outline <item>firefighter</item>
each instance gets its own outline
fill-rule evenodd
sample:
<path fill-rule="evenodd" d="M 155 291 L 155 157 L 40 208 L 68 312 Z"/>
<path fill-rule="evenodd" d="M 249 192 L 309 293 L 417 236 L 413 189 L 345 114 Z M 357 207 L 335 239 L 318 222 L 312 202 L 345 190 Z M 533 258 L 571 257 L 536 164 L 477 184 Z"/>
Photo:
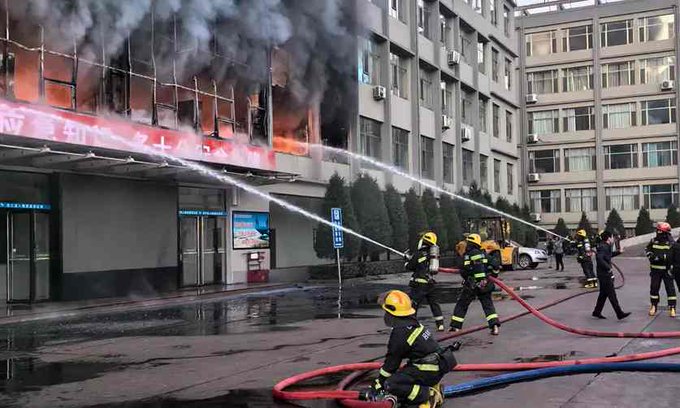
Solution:
<path fill-rule="evenodd" d="M 659 301 L 659 292 L 662 280 L 666 289 L 669 309 L 669 314 L 672 318 L 676 316 L 676 301 L 677 299 L 673 280 L 670 270 L 671 263 L 670 252 L 672 244 L 671 227 L 667 222 L 659 222 L 656 226 L 656 236 L 649 243 L 646 248 L 646 254 L 650 262 L 650 274 L 651 278 L 650 291 L 650 300 L 651 304 L 649 312 L 650 317 L 656 315 Z"/>
<path fill-rule="evenodd" d="M 436 325 L 438 331 L 444 331 L 444 320 L 441 308 L 435 296 L 435 284 L 434 275 L 438 274 L 439 264 L 439 248 L 437 245 L 437 235 L 433 232 L 427 232 L 423 234 L 418 243 L 417 253 L 413 256 L 407 252 L 406 270 L 412 272 L 412 276 L 409 284 L 410 288 L 410 295 L 416 312 L 425 300 L 430 306 Z"/>
<path fill-rule="evenodd" d="M 576 233 L 576 236 L 577 260 L 581 266 L 586 279 L 585 288 L 593 288 L 597 287 L 597 278 L 593 270 L 592 258 L 593 254 L 590 241 L 585 230 L 580 228 Z"/>
<path fill-rule="evenodd" d="M 485 252 L 481 247 L 481 238 L 479 234 L 469 234 L 466 238 L 467 245 L 463 260 L 463 266 L 461 273 L 463 280 L 463 287 L 451 318 L 450 327 L 450 331 L 458 331 L 462 329 L 463 324 L 469 305 L 476 296 L 479 299 L 485 314 L 488 325 L 492 335 L 498 335 L 500 324 L 491 296 L 494 289 L 494 284 L 488 281 L 488 275 L 497 276 L 497 271 L 498 265 L 490 265 L 489 261 Z"/>
<path fill-rule="evenodd" d="M 392 328 L 388 344 L 387 354 L 378 376 L 369 389 L 360 392 L 360 399 L 371 401 L 390 401 L 393 407 L 406 407 L 433 408 L 441 406 L 444 401 L 440 382 L 446 373 L 450 372 L 457 364 L 453 352 L 459 348 L 459 342 L 442 349 L 430 331 L 418 322 L 411 300 L 407 294 L 398 290 L 392 290 L 381 296 L 379 302 L 385 313 L 384 317 L 386 325 Z M 406 364 L 400 368 L 403 359 L 407 360 Z"/>
<path fill-rule="evenodd" d="M 614 238 L 609 231 L 601 231 L 598 235 L 598 245 L 596 253 L 597 276 L 599 281 L 599 295 L 592 316 L 601 319 L 607 319 L 601 314 L 607 299 L 609 299 L 618 319 L 621 320 L 629 316 L 630 312 L 624 312 L 619 304 L 614 285 L 614 276 L 611 271 L 611 258 L 621 253 L 617 248 L 613 250 Z"/>

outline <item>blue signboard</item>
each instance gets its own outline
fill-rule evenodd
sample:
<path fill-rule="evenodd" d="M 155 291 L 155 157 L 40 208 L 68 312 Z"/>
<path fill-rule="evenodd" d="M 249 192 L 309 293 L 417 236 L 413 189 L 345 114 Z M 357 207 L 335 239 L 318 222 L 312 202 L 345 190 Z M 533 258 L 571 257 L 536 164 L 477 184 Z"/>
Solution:
<path fill-rule="evenodd" d="M 180 210 L 179 213 L 180 216 L 210 216 L 225 217 L 228 215 L 227 212 L 222 211 L 200 210 Z"/>
<path fill-rule="evenodd" d="M 232 227 L 233 249 L 267 249 L 270 245 L 270 240 L 269 213 L 261 212 L 232 212 Z"/>
<path fill-rule="evenodd" d="M 339 249 L 344 247 L 344 236 L 343 231 L 339 228 L 333 226 L 332 231 L 333 245 L 335 249 Z M 331 208 L 331 221 L 334 225 L 338 226 L 342 226 L 342 212 L 341 208 Z"/>
<path fill-rule="evenodd" d="M 50 210 L 51 208 L 50 204 L 29 203 L 5 202 L 0 202 L 0 209 L 9 209 L 32 210 Z"/>

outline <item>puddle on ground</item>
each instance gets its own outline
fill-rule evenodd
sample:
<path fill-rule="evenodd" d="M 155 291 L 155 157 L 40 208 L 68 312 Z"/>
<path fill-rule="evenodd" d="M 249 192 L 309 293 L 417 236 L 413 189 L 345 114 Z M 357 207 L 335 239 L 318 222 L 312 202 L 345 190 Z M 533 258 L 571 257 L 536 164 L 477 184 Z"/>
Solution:
<path fill-rule="evenodd" d="M 0 359 L 0 370 L 3 374 L 0 378 L 0 392 L 7 394 L 29 391 L 52 385 L 78 382 L 97 377 L 106 372 L 118 369 L 124 366 L 111 363 L 61 362 L 44 362 L 36 358 Z"/>
<path fill-rule="evenodd" d="M 562 361 L 571 359 L 581 353 L 576 351 L 572 351 L 564 354 L 548 354 L 540 355 L 532 357 L 519 357 L 514 359 L 515 362 L 525 363 L 542 362 L 547 362 Z"/>
<path fill-rule="evenodd" d="M 553 284 L 553 288 L 556 289 L 561 290 L 566 289 L 568 288 L 566 284 L 567 283 L 560 282 Z"/>

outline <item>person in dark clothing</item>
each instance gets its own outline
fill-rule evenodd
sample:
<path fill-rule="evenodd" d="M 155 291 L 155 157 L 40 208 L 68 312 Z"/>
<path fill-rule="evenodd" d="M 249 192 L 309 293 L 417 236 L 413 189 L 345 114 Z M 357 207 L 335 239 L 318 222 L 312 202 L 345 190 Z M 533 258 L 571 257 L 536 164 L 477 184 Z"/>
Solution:
<path fill-rule="evenodd" d="M 581 229 L 576 232 L 576 238 L 577 260 L 581 266 L 586 279 L 585 288 L 593 288 L 597 286 L 597 279 L 593 271 L 592 256 L 593 255 L 590 241 L 585 230 Z"/>
<path fill-rule="evenodd" d="M 646 254 L 650 262 L 650 275 L 651 279 L 650 286 L 650 305 L 649 315 L 652 316 L 656 315 L 660 298 L 659 293 L 662 280 L 666 289 L 669 310 L 669 314 L 672 318 L 676 316 L 676 304 L 677 300 L 674 283 L 670 271 L 671 260 L 670 259 L 670 252 L 672 244 L 671 227 L 667 222 L 658 222 L 656 228 L 656 237 L 651 240 L 646 248 Z"/>
<path fill-rule="evenodd" d="M 669 262 L 671 266 L 671 273 L 678 287 L 678 290 L 680 290 L 680 237 L 672 244 L 669 257 L 670 258 Z"/>
<path fill-rule="evenodd" d="M 555 253 L 554 251 L 555 249 L 555 244 L 552 238 L 549 237 L 546 244 L 546 250 L 548 257 L 548 268 L 552 268 L 553 257 Z"/>
<path fill-rule="evenodd" d="M 556 262 L 555 270 L 560 271 L 564 271 L 564 263 L 563 259 L 564 255 L 564 241 L 561 239 L 557 238 L 554 247 L 555 260 Z"/>
<path fill-rule="evenodd" d="M 415 310 L 408 295 L 398 290 L 392 290 L 381 296 L 380 303 L 385 312 L 385 322 L 392 330 L 384 363 L 370 389 L 360 392 L 360 399 L 371 401 L 390 401 L 395 406 L 404 407 L 435 408 L 444 403 L 440 380 L 457 365 L 453 352 L 459 347 L 458 342 L 443 349 L 434 338 L 431 332 L 418 322 Z M 408 361 L 401 367 L 403 359 Z"/>
<path fill-rule="evenodd" d="M 418 243 L 417 253 L 414 255 L 407 254 L 406 270 L 413 272 L 409 283 L 410 289 L 410 297 L 416 310 L 426 301 L 430 306 L 436 325 L 438 331 L 444 331 L 444 319 L 441 308 L 435 296 L 435 284 L 434 275 L 438 274 L 439 264 L 439 248 L 437 245 L 437 235 L 433 232 L 426 232 L 421 238 Z"/>
<path fill-rule="evenodd" d="M 490 265 L 486 253 L 481 247 L 481 237 L 477 234 L 469 234 L 466 240 L 467 246 L 465 251 L 463 268 L 460 273 L 463 278 L 463 287 L 451 318 L 450 327 L 450 331 L 457 331 L 462 329 L 463 323 L 470 304 L 475 297 L 479 299 L 485 314 L 488 325 L 492 335 L 498 335 L 500 324 L 491 296 L 494 289 L 493 283 L 488 281 L 488 275 L 497 276 L 499 265 Z"/>
<path fill-rule="evenodd" d="M 602 319 L 606 319 L 601 313 L 608 298 L 619 320 L 629 317 L 630 313 L 624 312 L 621 308 L 618 301 L 614 285 L 614 276 L 611 270 L 612 269 L 611 258 L 620 254 L 618 250 L 613 253 L 612 248 L 613 237 L 611 233 L 607 231 L 603 231 L 599 236 L 599 242 L 596 253 L 597 277 L 599 281 L 599 295 L 592 316 Z"/>

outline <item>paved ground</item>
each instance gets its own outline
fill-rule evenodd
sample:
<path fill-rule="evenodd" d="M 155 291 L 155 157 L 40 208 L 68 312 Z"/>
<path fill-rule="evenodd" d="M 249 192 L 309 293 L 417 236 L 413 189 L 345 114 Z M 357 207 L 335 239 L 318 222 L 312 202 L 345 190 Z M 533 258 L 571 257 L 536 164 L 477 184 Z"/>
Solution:
<path fill-rule="evenodd" d="M 375 302 L 377 294 L 404 283 L 404 276 L 380 280 L 348 282 L 344 292 L 343 319 L 336 319 L 336 288 L 317 286 L 280 289 L 262 293 L 129 310 L 0 326 L 0 370 L 1 406 L 34 407 L 213 407 L 288 407 L 271 400 L 270 388 L 276 381 L 297 373 L 326 366 L 366 360 L 383 355 L 387 334 Z M 520 384 L 447 402 L 446 406 L 490 407 L 676 407 L 680 376 L 673 374 L 646 374 L 628 373 L 573 376 Z M 502 362 L 589 357 L 647 351 L 678 345 L 678 340 L 596 339 L 560 332 L 529 316 L 504 324 L 500 338 L 492 337 L 485 331 L 462 338 L 464 348 L 456 355 L 461 362 Z M 652 320 L 646 315 L 648 284 L 647 267 L 644 259 L 617 258 L 627 277 L 627 285 L 618 292 L 625 308 L 635 313 L 623 323 L 616 320 L 609 306 L 604 311 L 611 318 L 601 322 L 590 317 L 596 294 L 586 295 L 548 310 L 550 316 L 571 325 L 617 331 L 680 330 L 680 322 L 661 314 Z M 522 289 L 521 294 L 536 306 L 579 291 L 577 266 L 569 258 L 566 272 L 543 270 L 505 273 L 504 280 Z M 441 285 L 446 314 L 451 315 L 459 278 L 445 274 Z M 499 300 L 496 307 L 505 316 L 521 310 L 512 300 Z M 449 373 L 444 383 L 455 383 L 489 374 Z M 480 307 L 475 303 L 468 315 L 469 326 L 484 322 Z M 302 406 L 325 407 L 333 404 L 317 403 Z M 680 358 L 664 359 L 680 362 Z"/>

